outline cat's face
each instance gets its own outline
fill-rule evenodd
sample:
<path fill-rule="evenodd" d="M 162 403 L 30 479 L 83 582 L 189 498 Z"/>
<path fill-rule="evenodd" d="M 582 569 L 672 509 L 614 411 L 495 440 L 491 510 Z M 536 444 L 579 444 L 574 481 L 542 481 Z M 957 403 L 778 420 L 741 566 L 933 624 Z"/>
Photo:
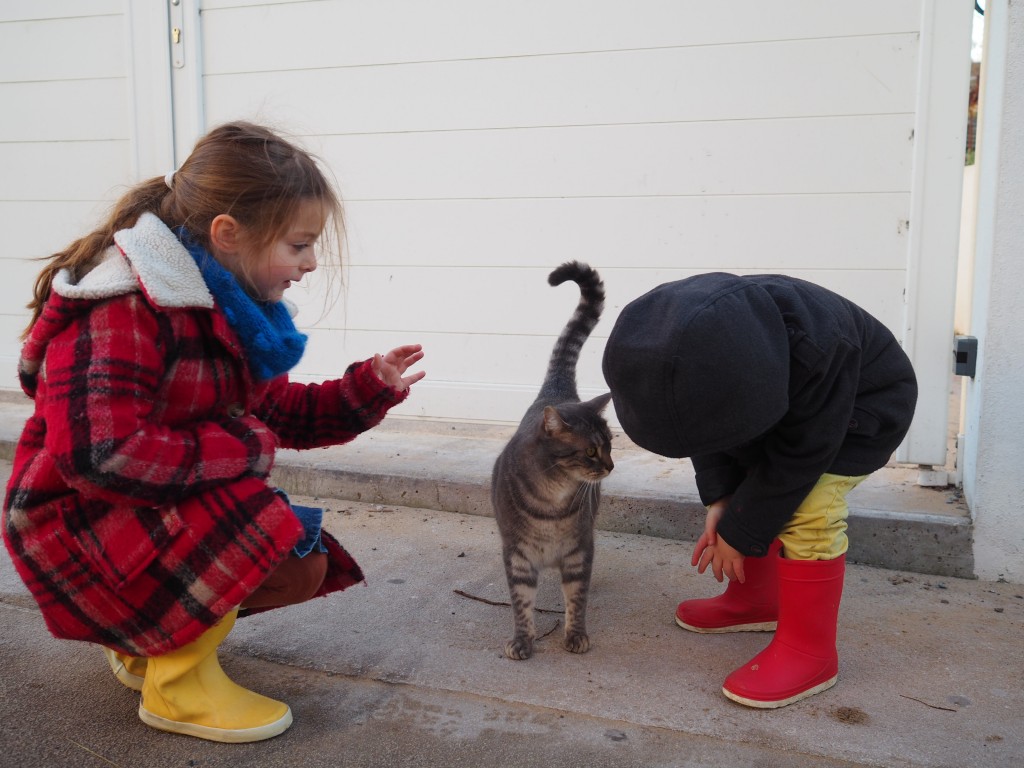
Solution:
<path fill-rule="evenodd" d="M 553 462 L 567 474 L 582 482 L 598 483 L 609 474 L 615 465 L 611 457 L 611 434 L 605 421 L 599 412 L 588 411 L 585 404 L 577 404 L 572 407 L 546 408 L 543 416 L 542 431 L 546 450 Z"/>

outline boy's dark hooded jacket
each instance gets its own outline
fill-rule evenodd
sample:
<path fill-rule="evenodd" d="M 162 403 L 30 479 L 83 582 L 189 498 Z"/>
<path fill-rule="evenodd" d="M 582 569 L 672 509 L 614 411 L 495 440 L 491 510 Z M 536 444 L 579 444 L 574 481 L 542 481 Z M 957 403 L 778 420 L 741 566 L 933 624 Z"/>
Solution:
<path fill-rule="evenodd" d="M 717 530 L 724 540 L 745 555 L 763 555 L 823 473 L 853 476 L 868 474 L 885 465 L 909 428 L 918 395 L 912 365 L 890 330 L 861 308 L 825 288 L 781 275 L 738 276 L 713 272 L 660 286 L 626 305 L 615 324 L 604 352 L 603 369 L 622 428 L 639 446 L 668 457 L 692 457 L 698 489 L 704 504 L 733 495 Z"/>

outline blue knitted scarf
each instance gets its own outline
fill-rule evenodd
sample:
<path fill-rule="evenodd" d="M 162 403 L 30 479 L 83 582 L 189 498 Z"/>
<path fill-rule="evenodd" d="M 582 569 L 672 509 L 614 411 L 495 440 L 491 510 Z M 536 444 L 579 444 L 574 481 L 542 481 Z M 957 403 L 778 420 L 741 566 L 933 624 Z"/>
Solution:
<path fill-rule="evenodd" d="M 226 269 L 182 227 L 177 227 L 175 233 L 196 262 L 208 288 L 244 347 L 249 370 L 257 380 L 267 380 L 287 372 L 298 363 L 304 352 L 307 336 L 297 331 L 284 302 L 265 303 L 256 301 L 245 291 L 232 274 Z"/>

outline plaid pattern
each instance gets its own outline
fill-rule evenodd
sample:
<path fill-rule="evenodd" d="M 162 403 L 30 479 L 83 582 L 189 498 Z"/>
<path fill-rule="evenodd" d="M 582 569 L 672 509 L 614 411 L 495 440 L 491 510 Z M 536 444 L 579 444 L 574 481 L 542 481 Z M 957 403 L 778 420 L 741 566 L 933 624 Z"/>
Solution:
<path fill-rule="evenodd" d="M 302 534 L 301 525 L 289 507 L 266 483 L 277 447 L 308 448 L 343 443 L 380 422 L 388 410 L 406 397 L 375 377 L 368 361 L 351 365 L 342 378 L 311 386 L 288 382 L 286 375 L 262 384 L 253 381 L 242 358 L 239 342 L 220 311 L 196 306 L 159 307 L 143 281 L 142 290 L 97 300 L 69 299 L 54 292 L 24 348 L 20 371 L 24 388 L 37 404 L 17 447 L 4 507 L 4 538 L 18 572 L 37 601 L 51 632 L 57 637 L 97 642 L 131 655 L 158 655 L 190 642 L 246 598 L 287 554 Z M 336 541 L 328 539 L 330 567 L 321 595 L 363 580 L 358 565 Z M 145 252 L 127 254 L 133 261 L 146 259 Z"/>

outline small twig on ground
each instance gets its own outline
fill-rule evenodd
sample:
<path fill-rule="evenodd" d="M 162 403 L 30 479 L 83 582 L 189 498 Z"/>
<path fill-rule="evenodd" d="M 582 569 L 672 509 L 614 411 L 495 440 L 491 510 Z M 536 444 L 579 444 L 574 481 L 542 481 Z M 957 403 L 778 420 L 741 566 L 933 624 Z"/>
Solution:
<path fill-rule="evenodd" d="M 915 701 L 931 708 L 940 710 L 944 711 L 957 712 L 958 710 L 954 708 L 946 707 L 932 704 L 923 700 L 911 696 L 900 694 L 901 697 Z"/>
<path fill-rule="evenodd" d="M 456 589 L 452 592 L 460 596 L 494 606 L 511 607 L 510 603 L 506 602 L 494 601 L 484 598 L 476 596 L 461 590 Z M 564 611 L 548 609 L 535 608 L 535 611 L 542 613 L 551 613 L 560 614 Z"/>
<path fill-rule="evenodd" d="M 72 739 L 65 737 L 71 743 L 92 755 L 116 768 L 121 768 L 118 764 L 111 761 L 94 751 Z"/>

